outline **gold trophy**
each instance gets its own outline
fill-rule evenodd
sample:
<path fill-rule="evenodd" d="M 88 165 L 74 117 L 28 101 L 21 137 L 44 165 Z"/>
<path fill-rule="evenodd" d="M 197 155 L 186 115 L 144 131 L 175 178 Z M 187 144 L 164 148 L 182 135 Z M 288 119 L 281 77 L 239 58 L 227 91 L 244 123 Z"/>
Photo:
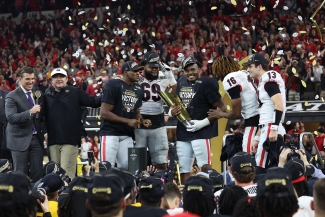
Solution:
<path fill-rule="evenodd" d="M 165 92 L 159 91 L 158 93 L 159 95 L 164 101 L 167 105 L 169 107 L 171 107 L 173 105 L 177 106 L 181 106 L 181 110 L 180 114 L 176 116 L 179 121 L 186 127 L 186 126 L 190 126 L 192 125 L 190 122 L 191 118 L 184 105 L 179 97 L 179 96 L 176 95 L 172 93 Z"/>

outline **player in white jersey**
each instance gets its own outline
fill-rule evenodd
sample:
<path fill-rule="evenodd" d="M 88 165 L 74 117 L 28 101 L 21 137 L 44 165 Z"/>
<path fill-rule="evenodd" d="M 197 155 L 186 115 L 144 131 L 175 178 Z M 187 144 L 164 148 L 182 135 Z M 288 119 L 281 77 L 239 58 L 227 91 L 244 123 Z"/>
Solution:
<path fill-rule="evenodd" d="M 285 85 L 283 80 L 280 74 L 273 70 L 268 71 L 268 62 L 262 54 L 253 54 L 246 63 L 243 63 L 248 66 L 247 70 L 252 78 L 258 78 L 259 80 L 258 90 L 259 98 L 262 104 L 259 110 L 260 118 L 259 124 L 260 128 L 256 135 L 252 144 L 252 147 L 255 151 L 257 147 L 256 158 L 257 166 L 261 168 L 265 168 L 267 156 L 267 152 L 263 148 L 263 144 L 267 138 L 272 142 L 276 142 L 279 134 L 283 136 L 285 134 L 285 130 L 282 124 L 284 120 L 286 104 Z"/>
<path fill-rule="evenodd" d="M 209 111 L 209 116 L 212 116 L 216 118 L 220 118 L 237 119 L 243 117 L 245 121 L 245 131 L 242 144 L 243 152 L 251 153 L 251 144 L 256 133 L 258 129 L 259 118 L 258 109 L 259 105 L 256 85 L 254 84 L 254 80 L 250 77 L 247 71 L 240 70 L 240 66 L 232 57 L 226 56 L 221 56 L 215 60 L 212 66 L 212 73 L 219 79 L 223 80 L 223 85 L 224 89 L 227 93 L 231 99 L 232 111 L 224 112 L 219 109 Z"/>
<path fill-rule="evenodd" d="M 139 83 L 144 93 L 142 101 L 142 105 L 140 108 L 140 112 L 146 119 L 150 119 L 152 124 L 150 128 L 143 127 L 135 130 L 135 135 L 136 147 L 148 147 L 151 157 L 152 164 L 155 165 L 158 170 L 167 170 L 168 140 L 165 124 L 164 115 L 163 100 L 159 97 L 158 92 L 161 91 L 168 91 L 169 88 L 176 89 L 176 81 L 172 73 L 172 71 L 168 66 L 163 63 L 159 62 L 159 55 L 155 52 L 147 52 L 140 64 L 145 68 L 140 76 Z"/>

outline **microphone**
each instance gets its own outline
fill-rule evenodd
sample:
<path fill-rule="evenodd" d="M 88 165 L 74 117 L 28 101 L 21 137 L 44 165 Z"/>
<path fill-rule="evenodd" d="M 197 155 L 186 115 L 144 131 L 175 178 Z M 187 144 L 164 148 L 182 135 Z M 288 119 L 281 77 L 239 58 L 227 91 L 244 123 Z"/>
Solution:
<path fill-rule="evenodd" d="M 39 105 L 39 99 L 42 95 L 42 92 L 40 90 L 36 90 L 34 93 L 35 103 L 37 105 Z M 39 118 L 39 113 L 37 113 L 36 116 L 36 118 Z"/>

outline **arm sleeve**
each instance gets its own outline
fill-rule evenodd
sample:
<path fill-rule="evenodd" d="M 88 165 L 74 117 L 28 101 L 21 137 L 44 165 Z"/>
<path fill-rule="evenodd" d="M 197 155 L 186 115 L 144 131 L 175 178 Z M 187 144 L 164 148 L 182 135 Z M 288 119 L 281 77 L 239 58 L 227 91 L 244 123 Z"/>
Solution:
<path fill-rule="evenodd" d="M 106 103 L 114 105 L 116 102 L 115 96 L 117 96 L 118 95 L 117 90 L 117 88 L 114 88 L 113 85 L 109 85 L 109 82 L 107 82 L 104 87 L 103 90 L 102 99 L 101 101 Z"/>
<path fill-rule="evenodd" d="M 273 82 L 269 82 L 265 84 L 264 88 L 266 92 L 267 92 L 270 97 L 271 97 L 279 93 L 281 93 L 278 85 L 276 84 L 278 83 Z"/>
<path fill-rule="evenodd" d="M 82 89 L 78 89 L 78 96 L 80 105 L 85 106 L 91 107 L 95 108 L 100 106 L 100 104 L 101 98 L 99 97 L 94 97 L 88 94 L 83 90 Z"/>
<path fill-rule="evenodd" d="M 227 91 L 231 98 L 232 99 L 236 99 L 240 98 L 240 95 L 241 89 L 239 85 L 236 86 L 228 90 Z"/>

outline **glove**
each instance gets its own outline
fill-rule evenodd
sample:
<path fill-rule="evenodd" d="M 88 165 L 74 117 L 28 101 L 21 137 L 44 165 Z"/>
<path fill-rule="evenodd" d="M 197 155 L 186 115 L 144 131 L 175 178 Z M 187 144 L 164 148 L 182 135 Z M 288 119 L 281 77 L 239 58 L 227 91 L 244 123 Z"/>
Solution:
<path fill-rule="evenodd" d="M 206 118 L 202 120 L 191 120 L 192 125 L 190 126 L 185 127 L 187 128 L 187 131 L 192 132 L 198 131 L 199 130 L 206 126 L 208 126 L 210 124 L 210 120 L 209 122 L 208 118 Z"/>
<path fill-rule="evenodd" d="M 177 83 L 174 76 L 172 71 L 170 67 L 166 64 L 162 62 L 160 62 L 161 70 L 164 74 L 166 77 L 168 81 L 170 86 L 172 86 L 176 84 Z"/>

